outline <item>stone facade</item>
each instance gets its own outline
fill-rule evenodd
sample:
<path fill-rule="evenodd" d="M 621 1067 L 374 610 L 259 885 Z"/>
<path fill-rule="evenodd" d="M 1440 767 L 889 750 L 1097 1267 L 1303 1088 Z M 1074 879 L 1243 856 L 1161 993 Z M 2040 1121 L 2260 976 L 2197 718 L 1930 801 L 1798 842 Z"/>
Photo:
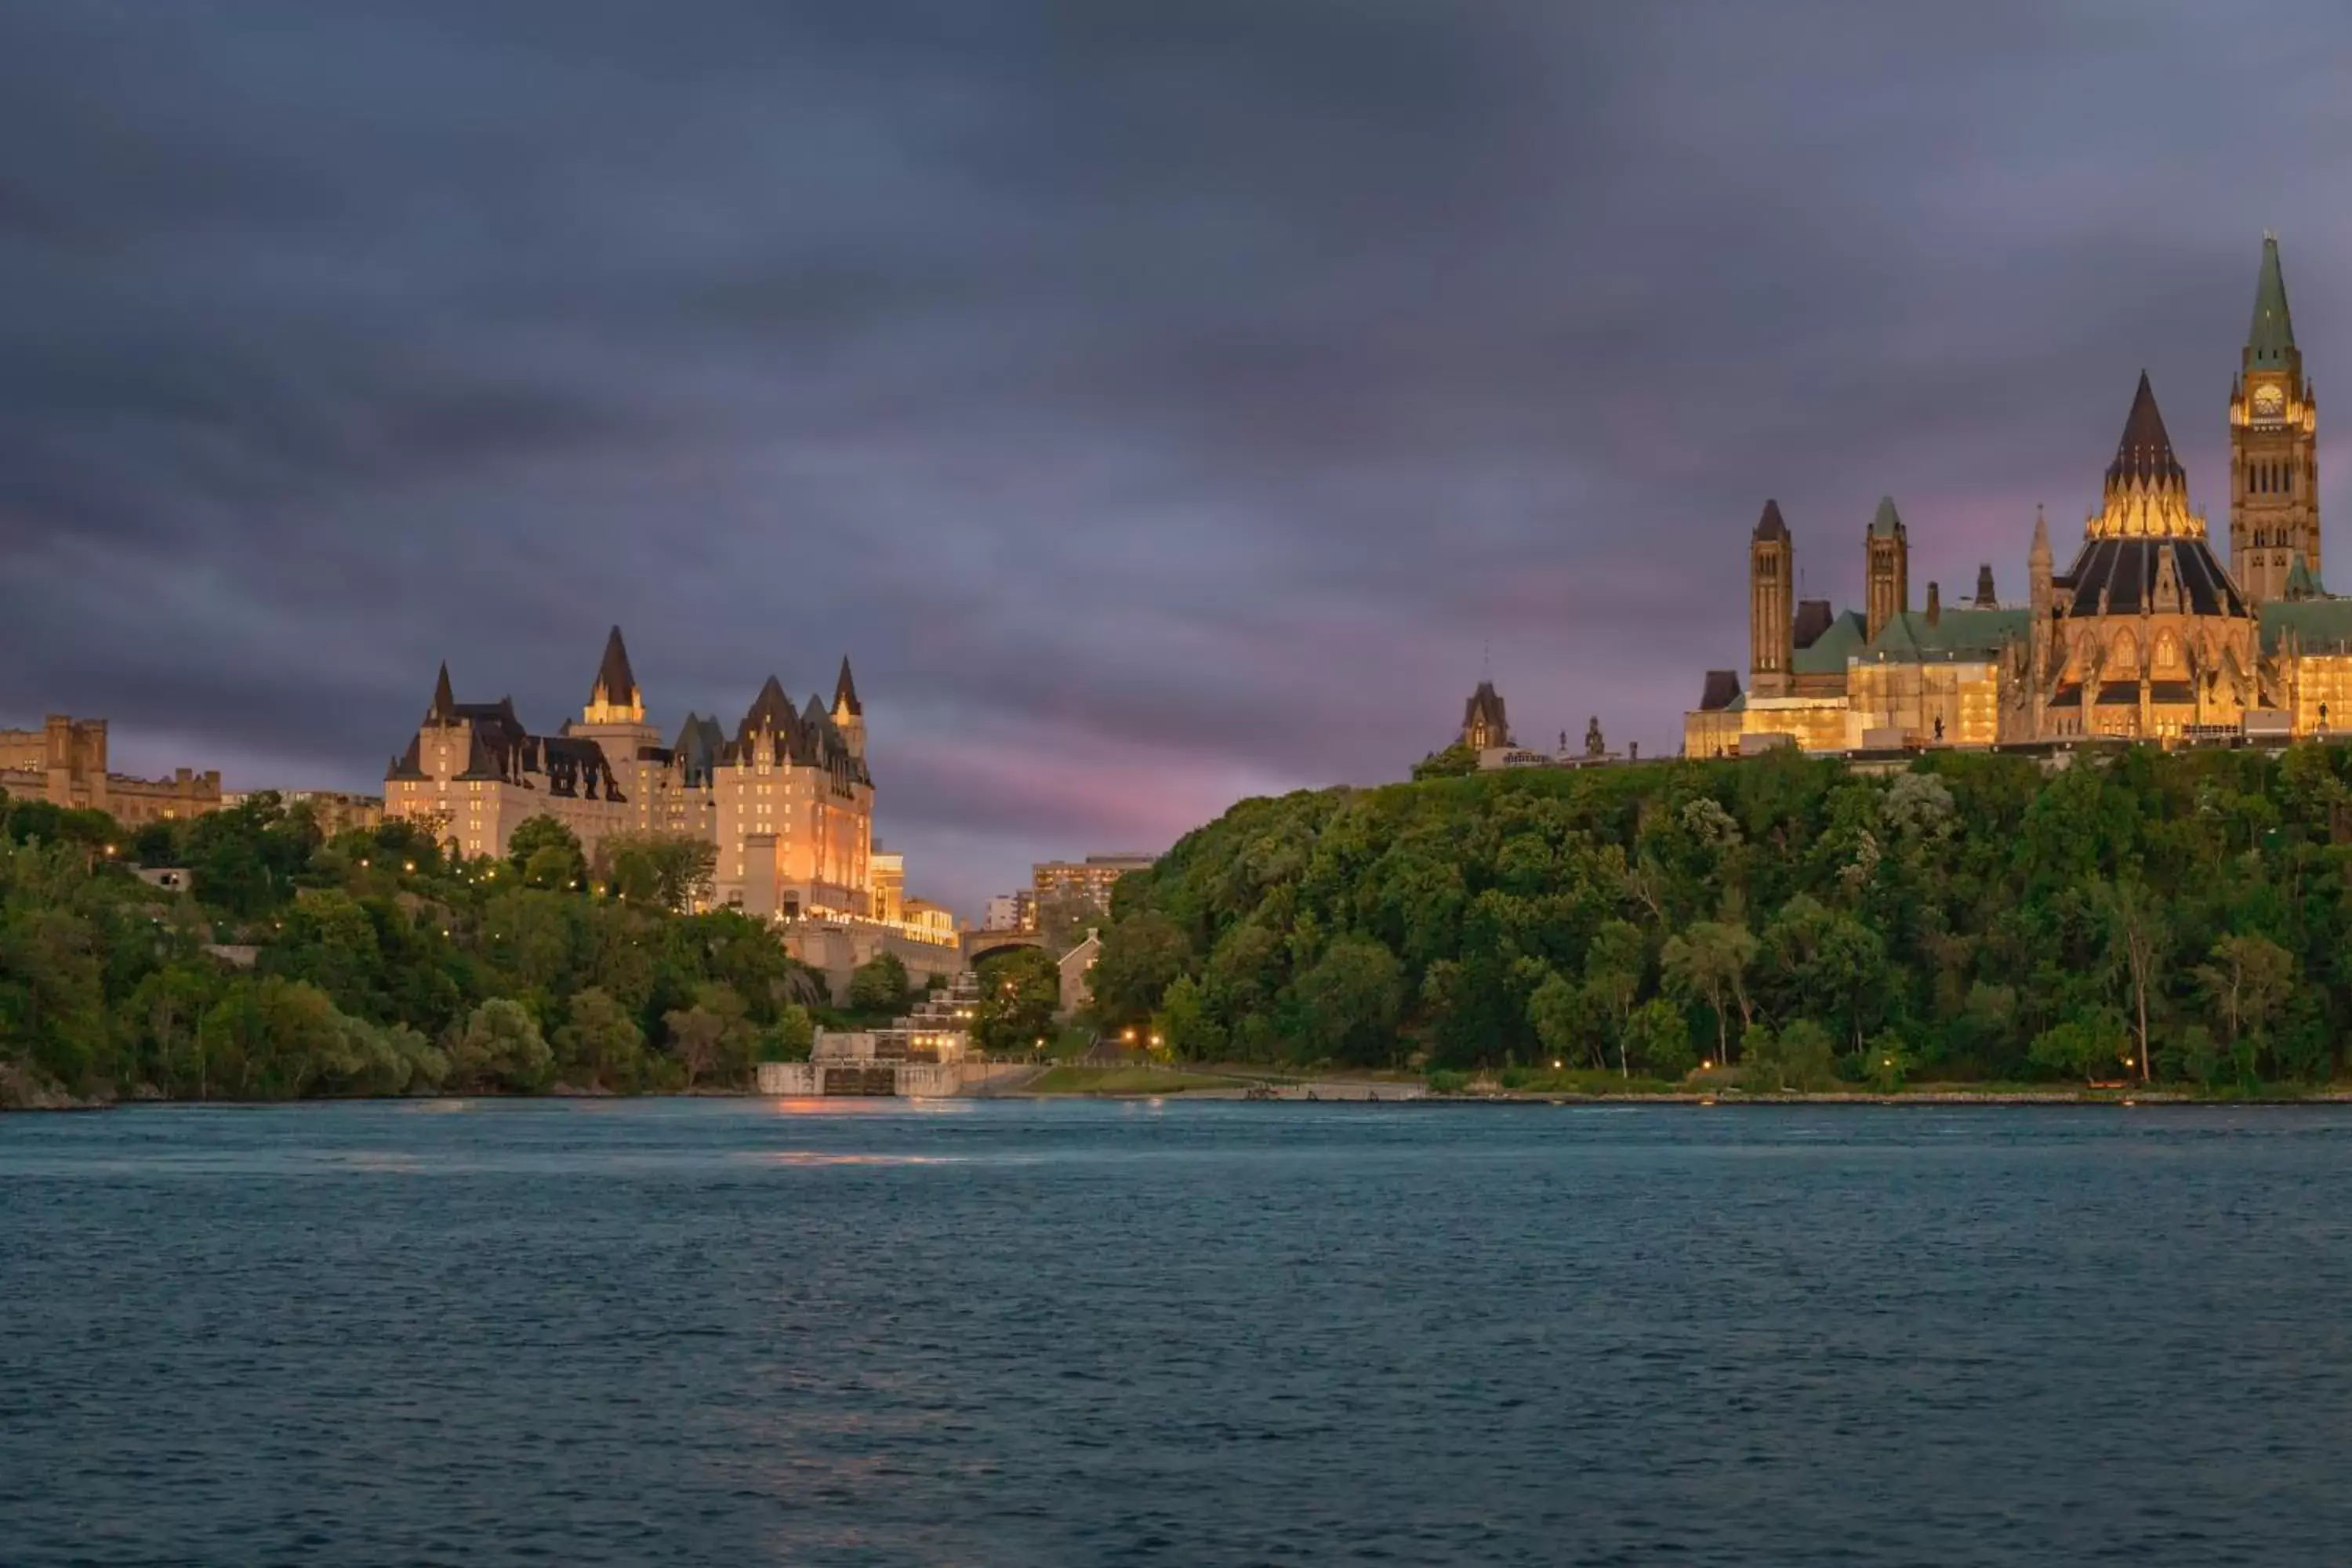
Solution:
<path fill-rule="evenodd" d="M 466 705 L 456 700 L 446 665 L 415 736 L 386 773 L 385 814 L 393 818 L 428 823 L 455 854 L 467 858 L 504 856 L 512 830 L 533 816 L 551 816 L 574 832 L 592 858 L 604 838 L 620 833 L 705 838 L 716 846 L 716 900 L 748 913 L 781 917 L 869 914 L 875 895 L 871 860 L 873 786 L 865 763 L 862 708 L 845 658 L 830 709 L 815 696 L 797 712 L 774 677 L 769 678 L 730 739 L 715 720 L 689 714 L 670 744 L 650 722 L 618 628 L 613 628 L 583 714 L 547 737 L 527 731 L 509 700 Z"/>
<path fill-rule="evenodd" d="M 1839 613 L 1826 600 L 1791 601 L 1795 541 L 1777 502 L 1769 500 L 1749 541 L 1749 666 L 1745 691 L 1736 671 L 1709 671 L 1700 705 L 1685 716 L 1685 754 L 1726 757 L 1787 744 L 1815 752 L 2032 743 L 2103 736 L 2174 743 L 2252 732 L 2320 735 L 2352 720 L 2352 598 L 2333 598 L 2321 588 L 2315 405 L 2293 334 L 2276 241 L 2264 238 L 2253 321 L 2231 393 L 2231 567 L 2217 559 L 2145 374 L 2072 564 L 2057 572 L 2046 520 L 2037 513 L 2028 558 L 2026 603 L 2001 605 L 1986 564 L 1972 600 L 1946 607 L 1932 583 L 1922 611 L 1910 605 L 1907 529 L 1887 498 L 1864 531 L 1865 608 Z"/>
<path fill-rule="evenodd" d="M 0 788 L 16 799 L 41 800 L 67 809 L 92 809 L 107 813 L 128 828 L 220 810 L 223 801 L 219 773 L 180 768 L 168 779 L 144 780 L 108 770 L 108 725 L 105 720 L 78 720 L 67 715 L 47 715 L 40 731 L 0 730 Z"/>

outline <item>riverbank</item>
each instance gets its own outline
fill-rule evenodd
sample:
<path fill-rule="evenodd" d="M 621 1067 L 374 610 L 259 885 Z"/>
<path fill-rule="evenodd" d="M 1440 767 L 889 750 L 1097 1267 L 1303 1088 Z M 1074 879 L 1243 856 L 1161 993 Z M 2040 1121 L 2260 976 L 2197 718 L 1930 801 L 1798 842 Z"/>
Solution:
<path fill-rule="evenodd" d="M 1748 1093 L 1737 1088 L 1629 1089 L 1620 1091 L 1479 1089 L 1438 1093 L 1418 1079 L 1274 1078 L 1254 1068 L 1178 1068 L 1156 1066 L 1089 1067 L 1061 1063 L 1015 1083 L 977 1089 L 964 1098 L 1030 1100 L 1184 1098 L 1188 1100 L 1280 1102 L 1418 1104 L 1434 1106 L 1641 1105 L 1720 1108 L 1789 1106 L 1918 1107 L 2151 1106 L 2273 1107 L 2352 1104 L 2352 1085 L 2277 1086 L 2210 1092 L 2174 1084 L 2129 1089 L 2024 1085 L 1925 1085 L 1887 1092 L 1853 1089 Z M 20 1080 L 0 1084 L 0 1112 L 96 1112 L 129 1107 L 174 1105 L 238 1108 L 376 1100 L 421 1104 L 458 1100 L 774 1099 L 752 1089 L 716 1088 L 621 1097 L 601 1089 L 558 1088 L 541 1094 L 472 1093 L 383 1097 L 344 1096 L 299 1100 L 173 1100 L 152 1095 L 121 1098 L 78 1098 Z"/>

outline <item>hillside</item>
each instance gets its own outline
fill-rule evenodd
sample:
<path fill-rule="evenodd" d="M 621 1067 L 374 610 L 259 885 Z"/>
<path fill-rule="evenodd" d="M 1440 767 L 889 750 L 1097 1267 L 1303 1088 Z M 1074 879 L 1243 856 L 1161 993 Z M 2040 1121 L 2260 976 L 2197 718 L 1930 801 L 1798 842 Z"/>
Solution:
<path fill-rule="evenodd" d="M 1741 1064 L 1753 1082 L 2168 1079 L 2212 1087 L 2334 1077 L 2352 1005 L 2352 831 L 2346 748 L 2306 744 L 2275 757 L 2245 751 L 2086 752 L 2055 773 L 2023 757 L 1943 753 L 1887 777 L 1790 753 L 1742 761 L 1517 771 L 1248 801 L 1186 837 L 1153 869 L 1121 883 L 1094 985 L 1107 1023 L 1151 1023 L 1171 1050 L 1192 1058 L 1466 1068 L 1555 1063 L 1671 1079 L 1713 1059 Z"/>
<path fill-rule="evenodd" d="M 569 834 L 544 817 L 518 827 L 512 859 L 451 862 L 404 823 L 325 840 L 305 810 L 262 795 L 240 808 L 126 834 L 105 816 L 0 799 L 0 1104 L 127 1098 L 266 1100 L 441 1090 L 528 1091 L 558 1085 L 613 1092 L 731 1086 L 746 1080 L 755 1057 L 804 1051 L 821 983 L 785 956 L 763 925 L 728 912 L 686 917 L 669 911 L 709 870 L 674 840 L 624 842 L 606 863 L 590 867 Z M 141 880 L 131 863 L 185 868 L 176 889 Z"/>

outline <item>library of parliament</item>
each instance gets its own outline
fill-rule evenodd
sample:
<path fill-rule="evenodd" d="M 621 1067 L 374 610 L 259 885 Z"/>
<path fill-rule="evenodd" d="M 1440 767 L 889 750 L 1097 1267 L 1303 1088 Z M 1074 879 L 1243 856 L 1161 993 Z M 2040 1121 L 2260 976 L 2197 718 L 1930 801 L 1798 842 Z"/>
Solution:
<path fill-rule="evenodd" d="M 1748 542 L 1748 672 L 1708 671 L 1700 705 L 1685 717 L 1685 754 L 1717 757 L 1790 743 L 1811 752 L 2021 743 L 2107 736 L 2174 742 L 2263 731 L 2302 736 L 2352 731 L 2352 600 L 2323 590 L 2315 397 L 2293 332 L 2277 242 L 2264 237 L 2252 322 L 2230 397 L 2229 565 L 2217 558 L 2146 374 L 2139 379 L 2102 491 L 2071 564 L 2058 570 L 2046 520 L 2035 517 L 2024 605 L 2000 602 L 1987 565 L 1969 597 L 1946 604 L 1931 583 L 1922 608 L 1912 605 L 1906 529 L 1892 500 L 1882 500 L 1863 533 L 1866 588 L 1861 609 L 1834 610 L 1829 601 L 1796 598 L 1795 536 L 1776 502 L 1767 500 Z"/>

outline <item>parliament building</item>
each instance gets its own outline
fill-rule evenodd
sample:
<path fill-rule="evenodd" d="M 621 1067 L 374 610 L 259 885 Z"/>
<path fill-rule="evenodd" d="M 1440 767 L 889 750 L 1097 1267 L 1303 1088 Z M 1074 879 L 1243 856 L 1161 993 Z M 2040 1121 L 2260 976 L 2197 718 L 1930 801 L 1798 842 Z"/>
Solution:
<path fill-rule="evenodd" d="M 717 720 L 689 713 L 670 743 L 649 721 L 618 626 L 613 627 L 583 712 L 550 736 L 529 732 L 508 697 L 492 703 L 458 703 L 445 663 L 419 729 L 386 773 L 384 816 L 425 823 L 457 858 L 502 857 L 514 828 L 533 816 L 551 816 L 571 828 L 592 860 L 602 839 L 615 834 L 688 836 L 716 844 L 716 902 L 761 916 L 876 915 L 878 886 L 898 873 L 896 857 L 879 866 L 872 842 L 873 784 L 866 764 L 864 712 L 845 658 L 830 708 L 815 695 L 798 711 L 772 675 L 730 736 Z"/>
<path fill-rule="evenodd" d="M 1914 608 L 1906 528 L 1892 499 L 1883 499 L 1863 533 L 1865 585 L 1862 608 L 1835 610 L 1829 601 L 1796 597 L 1795 537 L 1776 502 L 1768 500 L 1749 539 L 1748 672 L 1708 671 L 1698 708 L 1685 716 L 1685 755 L 1732 756 L 1783 744 L 1820 752 L 2028 743 L 2104 736 L 2171 743 L 2245 734 L 2307 736 L 2352 730 L 2352 600 L 2323 590 L 2315 402 L 2294 335 L 2276 240 L 2264 237 L 2252 321 L 2230 397 L 2229 564 L 2218 558 L 2145 373 L 2140 376 L 2102 492 L 2070 564 L 2058 571 L 2046 520 L 2036 514 L 2023 604 L 2001 602 L 1986 565 L 1970 596 L 1947 604 L 1935 583 Z"/>

